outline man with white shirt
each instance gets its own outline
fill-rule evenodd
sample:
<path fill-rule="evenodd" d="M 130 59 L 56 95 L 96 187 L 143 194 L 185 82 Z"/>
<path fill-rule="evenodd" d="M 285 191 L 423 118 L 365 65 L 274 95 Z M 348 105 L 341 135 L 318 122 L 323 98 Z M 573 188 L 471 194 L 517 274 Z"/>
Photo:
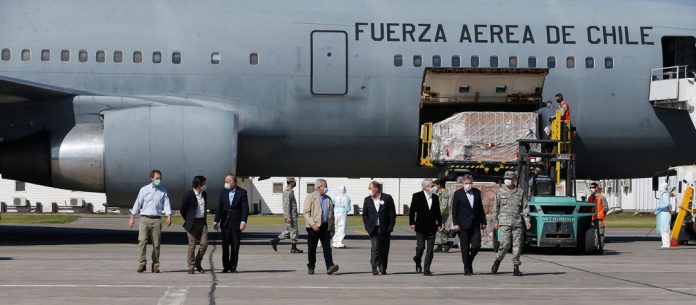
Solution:
<path fill-rule="evenodd" d="M 436 233 L 442 225 L 442 219 L 438 197 L 434 192 L 433 179 L 424 179 L 422 182 L 422 191 L 414 193 L 412 199 L 409 211 L 409 222 L 410 226 L 416 233 L 417 244 L 416 251 L 416 256 L 412 257 L 416 265 L 416 273 L 422 272 L 426 276 L 432 276 L 430 268 L 432 262 L 435 237 Z M 427 247 L 424 264 L 424 270 L 421 265 L 421 261 L 424 249 L 426 248 L 427 241 Z"/>
<path fill-rule="evenodd" d="M 481 247 L 481 230 L 486 228 L 487 224 L 486 217 L 483 207 L 481 191 L 473 187 L 473 178 L 470 174 L 463 177 L 463 187 L 455 192 L 453 198 L 453 213 L 452 217 L 455 231 L 459 234 L 462 259 L 464 266 L 464 274 L 467 276 L 473 275 L 473 261 Z"/>
<path fill-rule="evenodd" d="M 183 226 L 187 232 L 188 244 L 187 261 L 189 274 L 194 274 L 194 268 L 200 273 L 204 273 L 201 263 L 207 249 L 208 245 L 207 208 L 207 190 L 206 178 L 203 176 L 195 176 L 192 181 L 192 189 L 184 194 L 180 213 L 184 221 Z M 196 242 L 200 242 L 199 252 L 195 254 Z"/>
<path fill-rule="evenodd" d="M 372 274 L 376 275 L 380 274 L 387 275 L 388 258 L 390 247 L 390 236 L 393 231 L 396 220 L 396 210 L 393 198 L 388 194 L 382 192 L 381 184 L 376 181 L 371 181 L 368 187 L 370 194 L 364 200 L 362 217 L 365 229 L 369 234 L 371 241 L 371 258 Z"/>
<path fill-rule="evenodd" d="M 140 190 L 131 212 L 129 223 L 129 227 L 132 228 L 135 222 L 135 215 L 140 215 L 139 234 L 138 238 L 140 251 L 140 262 L 137 270 L 140 274 L 145 271 L 147 262 L 146 255 L 147 240 L 151 240 L 153 246 L 152 257 L 152 267 L 151 271 L 154 273 L 160 273 L 159 268 L 160 264 L 159 260 L 160 254 L 161 230 L 162 225 L 161 216 L 164 213 L 167 217 L 166 222 L 169 227 L 171 224 L 171 208 L 167 190 L 161 186 L 161 171 L 155 169 L 150 172 L 150 184 L 143 186 Z"/>

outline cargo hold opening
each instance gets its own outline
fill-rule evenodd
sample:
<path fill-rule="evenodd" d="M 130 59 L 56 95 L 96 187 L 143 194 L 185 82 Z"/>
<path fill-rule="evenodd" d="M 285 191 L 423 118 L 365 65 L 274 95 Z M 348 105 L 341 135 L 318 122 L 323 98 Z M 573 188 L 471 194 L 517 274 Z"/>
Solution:
<path fill-rule="evenodd" d="M 455 163 L 466 163 L 471 161 L 500 163 L 504 160 L 513 161 L 518 139 L 535 138 L 540 132 L 540 123 L 536 113 L 542 106 L 542 92 L 545 79 L 549 69 L 509 68 L 425 68 L 421 89 L 419 121 L 421 128 L 419 159 L 420 165 L 429 167 Z M 471 132 L 461 129 L 462 124 L 470 125 Z M 440 124 L 455 124 L 452 128 Z M 481 155 L 474 152 L 486 152 Z"/>
<path fill-rule="evenodd" d="M 435 123 L 443 120 L 459 112 L 482 111 L 505 112 L 533 112 L 541 108 L 543 86 L 545 78 L 548 74 L 548 69 L 508 68 L 426 68 L 421 89 L 420 102 L 420 125 L 429 122 Z"/>

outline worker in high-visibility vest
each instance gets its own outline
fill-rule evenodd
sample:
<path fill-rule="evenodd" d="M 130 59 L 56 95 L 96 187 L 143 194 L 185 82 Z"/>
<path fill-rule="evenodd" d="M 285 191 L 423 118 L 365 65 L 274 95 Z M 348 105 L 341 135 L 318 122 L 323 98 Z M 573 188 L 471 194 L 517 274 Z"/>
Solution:
<path fill-rule="evenodd" d="M 605 213 L 608 209 L 608 205 L 607 201 L 605 197 L 601 192 L 599 185 L 595 182 L 591 182 L 590 189 L 591 194 L 588 199 L 588 202 L 596 205 L 596 214 L 592 217 L 593 225 L 596 229 L 597 234 L 595 234 L 595 247 L 601 254 L 603 251 L 604 242 L 605 224 Z"/>
<path fill-rule="evenodd" d="M 563 94 L 559 93 L 555 95 L 555 98 L 556 102 L 560 104 L 561 115 L 561 119 L 564 121 L 569 121 L 571 120 L 570 113 L 570 107 L 569 103 L 565 100 Z"/>
<path fill-rule="evenodd" d="M 561 123 L 561 136 L 560 138 L 562 142 L 569 142 L 570 138 L 569 137 L 569 131 L 571 126 L 570 119 L 571 121 L 570 110 L 570 106 L 568 102 L 564 98 L 563 93 L 559 93 L 555 95 L 555 100 L 559 105 L 560 113 L 562 122 Z M 561 152 L 565 152 L 568 148 L 566 144 L 562 144 L 561 147 L 562 147 Z"/>

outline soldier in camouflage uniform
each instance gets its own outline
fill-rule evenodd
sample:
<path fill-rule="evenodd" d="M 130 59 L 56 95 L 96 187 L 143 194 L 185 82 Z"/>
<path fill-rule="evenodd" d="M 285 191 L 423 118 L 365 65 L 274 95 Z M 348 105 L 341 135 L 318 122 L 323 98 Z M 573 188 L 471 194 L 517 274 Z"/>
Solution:
<path fill-rule="evenodd" d="M 504 175 L 505 185 L 499 189 L 496 195 L 495 203 L 492 208 L 494 229 L 499 231 L 499 239 L 500 245 L 492 269 L 493 274 L 497 273 L 500 263 L 510 248 L 511 238 L 512 240 L 512 248 L 514 269 L 513 276 L 520 276 L 524 275 L 519 271 L 520 258 L 523 242 L 523 227 L 530 228 L 529 206 L 527 201 L 524 197 L 523 190 L 516 187 L 517 179 L 517 173 L 508 170 Z"/>
<path fill-rule="evenodd" d="M 442 225 L 441 229 L 437 233 L 435 239 L 435 244 L 436 246 L 433 252 L 447 252 L 451 249 L 451 245 L 448 240 L 450 235 L 452 224 L 451 212 L 452 208 L 450 201 L 450 193 L 445 187 L 446 181 L 443 179 L 436 181 L 437 189 L 436 194 L 438 195 L 440 208 L 442 215 Z"/>
<path fill-rule="evenodd" d="M 293 178 L 288 178 L 287 183 L 287 187 L 283 194 L 283 208 L 286 225 L 286 230 L 282 232 L 279 236 L 270 241 L 272 247 L 274 251 L 277 251 L 277 245 L 281 239 L 290 239 L 292 247 L 291 249 L 291 253 L 303 253 L 303 251 L 297 248 L 298 230 L 297 219 L 298 215 L 297 208 L 297 204 L 293 190 L 296 184 L 295 179 Z"/>

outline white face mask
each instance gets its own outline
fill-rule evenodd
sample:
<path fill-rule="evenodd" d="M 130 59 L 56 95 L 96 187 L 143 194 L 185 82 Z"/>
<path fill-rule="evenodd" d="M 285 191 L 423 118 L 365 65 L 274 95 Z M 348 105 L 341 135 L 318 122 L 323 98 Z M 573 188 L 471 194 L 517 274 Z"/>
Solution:
<path fill-rule="evenodd" d="M 464 189 L 467 193 L 468 192 L 472 189 L 472 185 L 470 184 L 464 184 Z"/>
<path fill-rule="evenodd" d="M 595 194 L 596 190 L 596 188 L 590 188 L 591 193 L 594 194 Z"/>
<path fill-rule="evenodd" d="M 202 185 L 201 189 L 202 191 L 206 191 L 207 189 L 207 185 L 205 184 L 203 185 Z"/>
<path fill-rule="evenodd" d="M 230 188 L 231 190 L 231 185 L 229 183 L 225 183 L 224 186 L 224 188 L 229 190 Z"/>
<path fill-rule="evenodd" d="M 510 186 L 514 185 L 513 184 L 512 180 L 510 179 L 504 179 L 504 184 L 509 187 Z"/>

